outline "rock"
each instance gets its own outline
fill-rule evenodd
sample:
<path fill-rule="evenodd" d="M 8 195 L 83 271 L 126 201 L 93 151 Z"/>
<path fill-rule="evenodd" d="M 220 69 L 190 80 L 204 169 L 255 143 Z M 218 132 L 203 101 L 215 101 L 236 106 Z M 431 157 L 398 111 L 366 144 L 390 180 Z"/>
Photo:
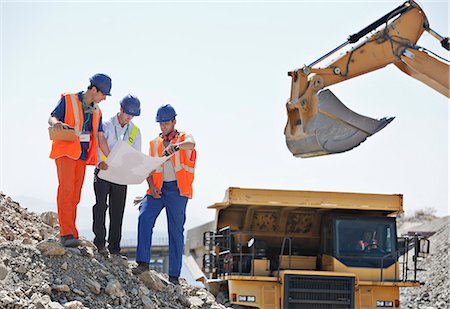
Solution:
<path fill-rule="evenodd" d="M 151 290 L 158 291 L 165 291 L 168 285 L 167 282 L 155 273 L 154 271 L 150 270 L 151 271 L 146 271 L 139 275 L 139 278 L 145 285 L 147 287 Z"/>
<path fill-rule="evenodd" d="M 8 274 L 8 269 L 5 265 L 1 264 L 0 265 L 0 281 L 5 279 Z"/>
<path fill-rule="evenodd" d="M 20 265 L 15 271 L 18 273 L 25 274 L 27 271 L 26 267 L 24 265 Z"/>
<path fill-rule="evenodd" d="M 44 295 L 41 297 L 41 302 L 42 300 L 43 304 L 48 304 L 52 301 L 51 300 L 50 296 L 46 295 Z"/>
<path fill-rule="evenodd" d="M 50 211 L 46 212 L 45 212 L 40 215 L 41 220 L 46 224 L 52 227 L 56 227 L 58 224 L 58 217 L 57 213 Z"/>
<path fill-rule="evenodd" d="M 58 292 L 70 292 L 70 289 L 68 285 L 64 284 L 59 284 L 61 285 L 56 285 L 52 286 L 52 290 L 54 290 Z"/>
<path fill-rule="evenodd" d="M 125 295 L 125 294 L 123 291 L 119 281 L 115 280 L 109 281 L 105 289 L 105 292 L 111 296 L 119 297 Z"/>
<path fill-rule="evenodd" d="M 191 303 L 187 297 L 182 294 L 177 294 L 177 298 L 180 303 L 185 307 L 188 307 L 188 309 L 191 305 Z M 196 297 L 194 296 L 194 298 L 198 298 Z M 202 303 L 203 305 L 203 300 Z"/>
<path fill-rule="evenodd" d="M 202 289 L 201 289 L 197 291 L 196 294 L 201 300 L 205 300 L 207 298 L 208 294 L 206 290 Z"/>
<path fill-rule="evenodd" d="M 94 257 L 94 253 L 93 248 L 89 247 L 81 247 L 80 251 L 82 256 L 86 256 L 92 258 Z"/>
<path fill-rule="evenodd" d="M 68 251 L 66 252 L 70 253 L 70 256 L 76 255 L 74 256 L 81 255 L 81 253 L 80 249 L 76 248 L 69 247 L 65 249 Z"/>
<path fill-rule="evenodd" d="M 69 286 L 73 284 L 74 282 L 73 278 L 72 278 L 68 276 L 64 276 L 62 279 L 62 283 Z"/>
<path fill-rule="evenodd" d="M 140 285 L 142 286 L 139 286 L 140 291 L 145 295 L 149 295 L 150 293 L 150 292 L 146 286 Z"/>
<path fill-rule="evenodd" d="M 45 283 L 41 286 L 41 291 L 46 294 L 51 294 L 51 286 L 50 288 L 49 284 Z"/>
<path fill-rule="evenodd" d="M 22 242 L 24 245 L 29 245 L 33 243 L 34 242 L 30 239 L 32 238 L 27 237 L 23 239 Z"/>
<path fill-rule="evenodd" d="M 4 297 L 0 299 L 1 303 L 6 305 L 11 304 L 14 300 L 10 297 L 8 295 L 4 296 Z"/>
<path fill-rule="evenodd" d="M 56 302 L 51 302 L 48 304 L 48 308 L 51 309 L 64 309 L 64 305 L 63 307 L 60 303 Z"/>
<path fill-rule="evenodd" d="M 46 239 L 49 237 L 49 232 L 48 234 L 47 229 L 40 229 L 39 232 L 40 237 L 45 240 Z"/>
<path fill-rule="evenodd" d="M 46 306 L 40 301 L 38 301 L 35 305 L 35 309 L 46 309 Z"/>
<path fill-rule="evenodd" d="M 69 263 L 65 262 L 61 265 L 61 269 L 66 270 L 68 269 L 68 264 Z"/>
<path fill-rule="evenodd" d="M 64 305 L 64 309 L 83 309 L 85 308 L 81 302 L 79 301 L 72 301 L 70 302 L 69 302 L 65 304 Z"/>
<path fill-rule="evenodd" d="M 141 299 L 143 304 L 143 308 L 146 309 L 154 309 L 158 308 L 148 296 L 144 295 Z"/>
<path fill-rule="evenodd" d="M 110 276 L 111 276 L 111 274 L 108 270 L 104 269 L 100 269 L 100 275 L 106 278 Z"/>
<path fill-rule="evenodd" d="M 202 307 L 204 303 L 202 299 L 196 296 L 190 296 L 192 297 L 188 297 L 187 300 L 189 301 L 190 305 L 191 306 L 198 307 L 198 308 Z"/>
<path fill-rule="evenodd" d="M 85 296 L 85 293 L 81 290 L 74 288 L 72 291 L 72 292 L 81 296 Z"/>
<path fill-rule="evenodd" d="M 46 240 L 38 243 L 36 246 L 41 252 L 43 255 L 50 256 L 60 256 L 65 255 L 67 251 L 64 247 L 60 245 L 60 243 L 54 240 Z"/>
<path fill-rule="evenodd" d="M 107 271 L 107 268 L 104 266 L 106 265 L 104 265 L 97 260 L 98 259 L 93 258 L 91 261 L 95 266 L 101 270 L 103 270 Z"/>
<path fill-rule="evenodd" d="M 97 295 L 101 293 L 101 285 L 96 281 L 92 279 L 88 278 L 87 280 L 86 278 L 86 285 L 91 292 Z"/>

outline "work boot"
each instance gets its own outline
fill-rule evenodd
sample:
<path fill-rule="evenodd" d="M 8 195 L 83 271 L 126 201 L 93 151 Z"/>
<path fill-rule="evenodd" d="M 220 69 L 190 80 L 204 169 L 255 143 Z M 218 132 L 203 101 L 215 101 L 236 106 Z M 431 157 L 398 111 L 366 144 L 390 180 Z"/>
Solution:
<path fill-rule="evenodd" d="M 79 246 L 80 243 L 78 239 L 74 238 L 73 235 L 69 234 L 71 235 L 60 236 L 61 244 L 65 247 L 75 247 Z"/>
<path fill-rule="evenodd" d="M 139 275 L 146 271 L 149 271 L 149 263 L 142 262 L 138 262 L 138 266 L 132 269 L 132 273 L 135 275 Z"/>
<path fill-rule="evenodd" d="M 108 249 L 104 246 L 100 247 L 97 247 L 99 254 L 103 256 L 104 258 L 108 259 L 110 257 L 110 253 Z"/>
<path fill-rule="evenodd" d="M 170 282 L 175 285 L 179 285 L 179 277 L 175 276 L 169 276 L 169 282 Z"/>
<path fill-rule="evenodd" d="M 110 251 L 111 257 L 123 259 L 121 260 L 128 260 L 127 256 L 119 254 L 121 253 L 119 252 L 114 252 Z"/>

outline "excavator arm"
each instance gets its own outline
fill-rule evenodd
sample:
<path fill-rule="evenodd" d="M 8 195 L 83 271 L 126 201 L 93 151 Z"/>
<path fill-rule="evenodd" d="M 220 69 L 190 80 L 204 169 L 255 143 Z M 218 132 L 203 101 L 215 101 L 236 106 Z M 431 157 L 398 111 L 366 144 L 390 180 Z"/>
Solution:
<path fill-rule="evenodd" d="M 373 135 L 391 122 L 393 118 L 374 119 L 357 114 L 346 107 L 331 91 L 324 88 L 338 83 L 384 67 L 390 64 L 394 64 L 405 73 L 417 79 L 446 96 L 450 97 L 449 84 L 449 66 L 445 59 L 441 59 L 427 50 L 416 45 L 416 43 L 425 30 L 440 40 L 443 47 L 449 49 L 448 38 L 443 38 L 430 28 L 424 12 L 414 1 L 410 0 L 395 9 L 354 35 L 350 36 L 346 42 L 309 65 L 288 74 L 292 77 L 291 94 L 290 99 L 286 105 L 288 117 L 285 133 L 287 146 L 294 156 L 301 157 L 311 157 L 348 151 L 361 143 L 369 136 Z M 358 42 L 361 38 L 381 27 L 380 29 L 323 68 L 313 67 L 318 63 L 334 54 L 343 47 L 349 44 Z"/>

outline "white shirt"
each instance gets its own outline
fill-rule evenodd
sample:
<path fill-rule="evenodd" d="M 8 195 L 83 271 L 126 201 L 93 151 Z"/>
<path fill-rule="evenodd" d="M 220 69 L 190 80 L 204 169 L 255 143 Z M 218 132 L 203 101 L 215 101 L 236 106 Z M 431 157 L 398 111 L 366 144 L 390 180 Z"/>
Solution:
<path fill-rule="evenodd" d="M 133 129 L 134 125 L 131 121 L 127 124 L 122 127 L 119 122 L 117 114 L 108 121 L 103 124 L 104 132 L 110 152 L 118 140 L 128 141 L 128 140 Z M 135 137 L 131 146 L 137 150 L 141 152 L 141 135 L 139 127 L 135 136 Z M 101 151 L 98 152 L 101 154 Z"/>

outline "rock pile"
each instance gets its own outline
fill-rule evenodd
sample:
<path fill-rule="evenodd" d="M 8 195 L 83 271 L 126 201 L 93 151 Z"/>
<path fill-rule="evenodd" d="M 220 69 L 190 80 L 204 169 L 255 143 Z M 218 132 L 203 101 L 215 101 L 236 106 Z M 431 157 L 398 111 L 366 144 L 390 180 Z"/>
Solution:
<path fill-rule="evenodd" d="M 169 283 L 166 276 L 153 271 L 145 272 L 138 278 L 131 273 L 131 267 L 127 261 L 117 257 L 106 259 L 98 253 L 95 247 L 90 241 L 82 239 L 82 245 L 77 248 L 65 248 L 60 245 L 57 218 L 56 213 L 48 212 L 39 216 L 24 209 L 10 198 L 0 193 L 0 308 L 56 309 L 61 308 L 81 309 L 86 308 L 147 308 L 226 308 L 216 303 L 214 296 L 204 289 L 191 286 L 182 280 L 179 287 Z"/>
<path fill-rule="evenodd" d="M 132 275 L 130 263 L 118 257 L 106 259 L 98 253 L 95 247 L 90 241 L 82 239 L 82 245 L 77 248 L 63 248 L 59 242 L 59 229 L 56 213 L 49 212 L 38 215 L 21 208 L 19 204 L 0 193 L 0 308 L 60 309 L 109 308 L 121 309 L 130 308 L 226 308 L 222 305 L 217 303 L 213 295 L 204 289 L 190 286 L 182 278 L 180 286 L 175 286 L 168 282 L 167 276 L 152 271 L 146 272 L 137 277 Z M 450 295 L 449 260 L 450 262 L 449 217 L 444 218 L 429 218 L 423 221 L 401 219 L 399 235 L 405 231 L 412 230 L 433 231 L 437 232 L 431 237 L 431 253 L 427 258 L 419 262 L 419 267 L 428 270 L 419 274 L 418 280 L 426 283 L 420 288 L 401 289 L 401 308 L 424 308 L 429 309 L 446 308 L 450 302 Z"/>
<path fill-rule="evenodd" d="M 418 221 L 413 218 L 404 221 L 400 226 L 400 230 L 404 229 L 403 227 L 407 226 L 414 231 L 419 231 L 436 232 L 430 239 L 430 255 L 424 259 L 418 261 L 418 268 L 425 270 L 418 273 L 417 279 L 425 284 L 418 288 L 409 288 L 401 289 L 401 308 L 434 309 L 439 308 L 448 308 L 450 301 L 450 259 L 449 216 L 442 218 L 430 218 L 424 221 Z"/>

